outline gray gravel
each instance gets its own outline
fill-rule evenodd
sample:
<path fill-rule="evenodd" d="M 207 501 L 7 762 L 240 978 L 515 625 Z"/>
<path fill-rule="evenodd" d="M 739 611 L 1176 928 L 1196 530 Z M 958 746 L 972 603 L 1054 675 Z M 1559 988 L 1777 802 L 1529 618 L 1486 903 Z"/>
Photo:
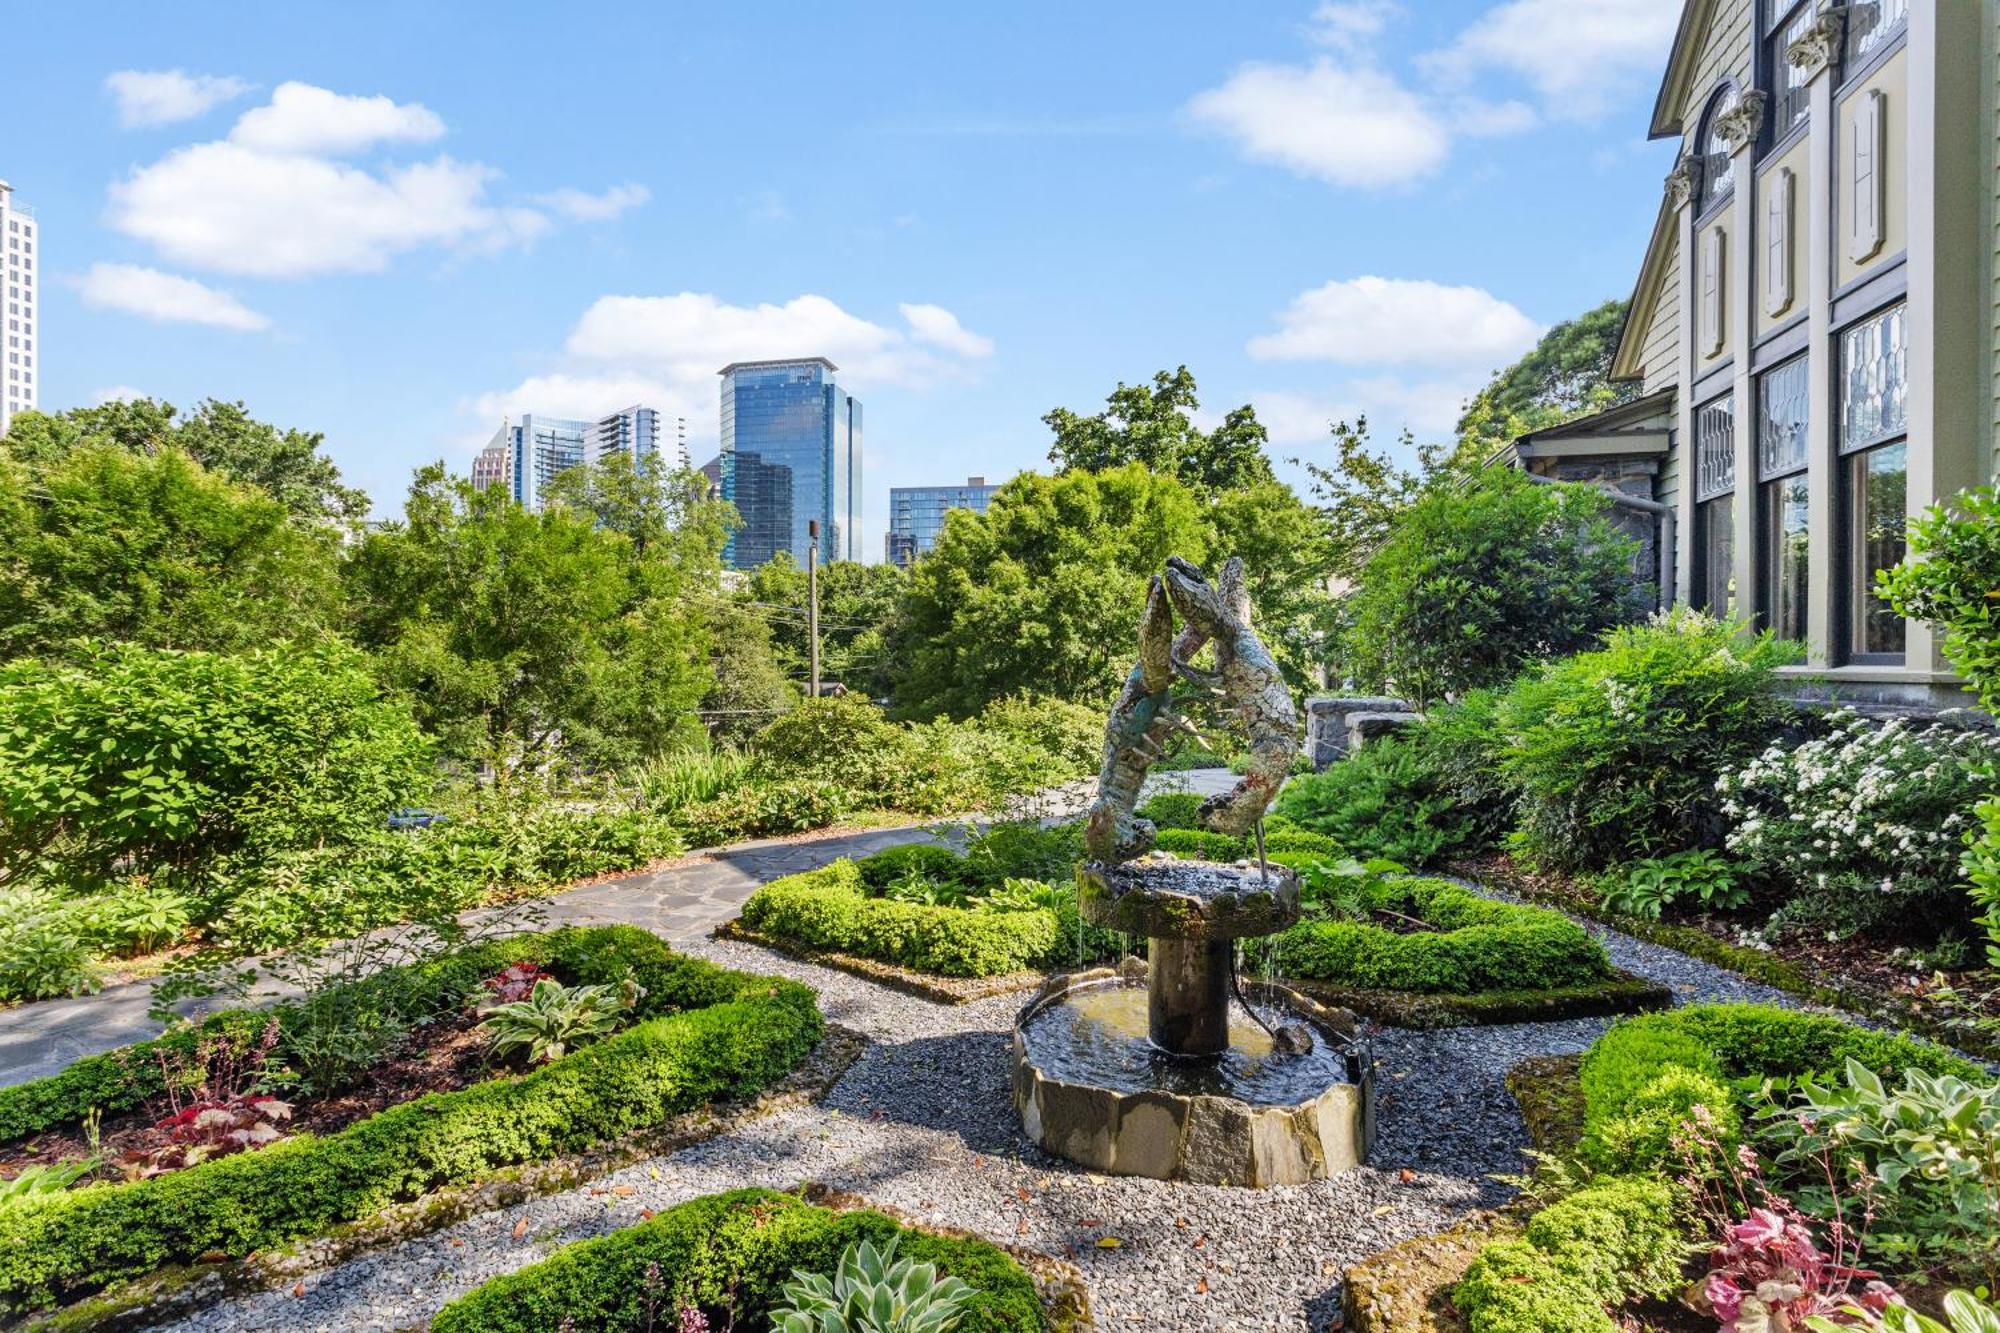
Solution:
<path fill-rule="evenodd" d="M 1049 1157 L 1022 1138 L 1009 1101 L 1007 1035 L 1022 996 L 946 1008 L 743 944 L 710 941 L 690 949 L 730 966 L 791 976 L 819 987 L 828 1018 L 867 1033 L 874 1043 L 820 1105 L 790 1110 L 685 1150 L 619 1171 L 587 1187 L 480 1216 L 304 1279 L 303 1297 L 280 1291 L 239 1298 L 172 1327 L 190 1330 L 341 1330 L 405 1328 L 486 1279 L 544 1257 L 563 1244 L 632 1224 L 641 1213 L 711 1192 L 754 1184 L 783 1188 L 814 1179 L 931 1220 L 1074 1260 L 1085 1271 L 1099 1327 L 1159 1330 L 1323 1330 L 1338 1310 L 1340 1269 L 1399 1240 L 1439 1229 L 1472 1208 L 1502 1203 L 1508 1191 L 1489 1177 L 1521 1169 L 1525 1133 L 1503 1075 L 1525 1057 L 1582 1050 L 1604 1030 L 1606 1019 L 1377 1035 L 1380 1131 L 1372 1165 L 1311 1185 L 1258 1191 L 1093 1175 Z M 1776 1000 L 1782 995 L 1670 950 L 1595 927 L 1619 966 L 1671 984 L 1683 1000 Z"/>

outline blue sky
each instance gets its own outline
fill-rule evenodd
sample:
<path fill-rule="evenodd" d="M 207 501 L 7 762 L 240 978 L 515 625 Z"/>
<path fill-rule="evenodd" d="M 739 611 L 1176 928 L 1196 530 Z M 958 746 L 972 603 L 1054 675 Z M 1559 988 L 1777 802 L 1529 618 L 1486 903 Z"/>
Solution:
<path fill-rule="evenodd" d="M 7 59 L 11 113 L 0 129 L 0 173 L 43 222 L 43 408 L 56 410 L 135 390 L 186 405 L 204 396 L 242 399 L 262 418 L 325 431 L 332 456 L 393 515 L 414 465 L 443 456 L 462 469 L 505 412 L 581 414 L 644 399 L 686 415 L 697 463 L 714 450 L 717 367 L 744 356 L 826 354 L 866 407 L 866 551 L 876 553 L 888 486 L 1008 475 L 1045 459 L 1049 407 L 1095 408 L 1115 383 L 1188 363 L 1212 413 L 1255 401 L 1282 454 L 1324 454 L 1325 421 L 1367 411 L 1379 434 L 1444 435 L 1461 399 L 1551 323 L 1630 289 L 1673 149 L 1642 138 L 1679 5 L 1670 0 L 1347 0 L 1341 3 L 673 4 L 342 3 L 43 6 Z"/>

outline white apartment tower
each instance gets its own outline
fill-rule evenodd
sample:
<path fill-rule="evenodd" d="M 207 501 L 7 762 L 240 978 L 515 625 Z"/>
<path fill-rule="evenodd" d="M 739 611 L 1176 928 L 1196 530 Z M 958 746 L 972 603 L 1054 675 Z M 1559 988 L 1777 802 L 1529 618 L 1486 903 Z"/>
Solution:
<path fill-rule="evenodd" d="M 525 414 L 516 422 L 504 421 L 490 443 L 474 460 L 472 478 L 476 490 L 500 486 L 527 508 L 540 509 L 544 487 L 560 472 L 582 464 L 595 464 L 614 454 L 628 454 L 635 462 L 671 450 L 676 465 L 686 468 L 685 418 L 672 418 L 673 438 L 665 434 L 667 423 L 656 409 L 637 404 L 591 422 Z"/>
<path fill-rule="evenodd" d="M 4 379 L 0 379 L 0 436 L 5 434 L 15 414 L 37 409 L 40 350 L 37 332 L 38 284 L 37 224 L 32 211 L 14 202 L 10 184 L 0 179 L 0 291 L 4 291 L 6 356 Z"/>

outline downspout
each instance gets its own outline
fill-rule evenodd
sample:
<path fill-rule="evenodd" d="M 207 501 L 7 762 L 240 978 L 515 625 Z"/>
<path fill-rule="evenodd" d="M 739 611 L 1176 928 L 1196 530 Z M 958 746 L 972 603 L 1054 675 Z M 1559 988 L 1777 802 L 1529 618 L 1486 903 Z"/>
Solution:
<path fill-rule="evenodd" d="M 1631 495 L 1613 488 L 1599 487 L 1600 491 L 1616 506 L 1655 516 L 1658 574 L 1659 606 L 1664 609 L 1674 603 L 1673 586 L 1676 514 L 1673 506 L 1650 499 Z M 1523 468 L 1520 473 L 1532 482 L 1547 485 L 1567 485 L 1576 484 L 1532 473 Z"/>

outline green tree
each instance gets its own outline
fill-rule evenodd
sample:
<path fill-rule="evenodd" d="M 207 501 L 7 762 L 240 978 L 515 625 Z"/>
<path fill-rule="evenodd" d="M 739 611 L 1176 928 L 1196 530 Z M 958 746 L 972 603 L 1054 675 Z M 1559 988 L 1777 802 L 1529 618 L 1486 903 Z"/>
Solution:
<path fill-rule="evenodd" d="M 435 463 L 416 474 L 403 520 L 368 536 L 346 566 L 357 640 L 376 653 L 385 677 L 409 695 L 422 721 L 460 756 L 498 761 L 541 759 L 562 750 L 615 762 L 661 753 L 698 736 L 697 706 L 711 685 L 708 616 L 695 598 L 720 601 L 711 582 L 725 528 L 683 474 L 616 466 L 566 482 L 543 512 L 531 513 L 497 490 L 481 492 Z"/>
<path fill-rule="evenodd" d="M 243 404 L 204 399 L 190 415 L 180 416 L 173 405 L 149 399 L 135 399 L 70 410 L 57 415 L 27 414 L 13 422 L 2 446 L 6 453 L 35 472 L 53 468 L 77 448 L 108 443 L 135 454 L 150 456 L 176 448 L 209 470 L 229 480 L 257 488 L 279 502 L 297 520 L 353 526 L 368 514 L 367 493 L 343 484 L 336 464 L 322 453 L 322 434 L 280 429 L 250 417 Z"/>
<path fill-rule="evenodd" d="M 1461 470 L 1478 469 L 1497 448 L 1530 431 L 1544 429 L 1570 419 L 1614 407 L 1637 396 L 1639 386 L 1611 381 L 1609 370 L 1627 318 L 1628 302 L 1612 299 L 1578 317 L 1556 325 L 1519 361 L 1499 373 L 1469 402 L 1459 422 L 1453 464 Z"/>
<path fill-rule="evenodd" d="M 293 523 L 282 505 L 261 492 L 211 473 L 174 445 L 138 454 L 106 440 L 84 441 L 36 470 L 0 456 L 0 655 L 47 652 L 70 640 L 87 638 L 133 642 L 153 647 L 234 651 L 285 638 L 310 641 L 330 629 L 339 619 L 338 531 Z"/>
<path fill-rule="evenodd" d="M 909 717 L 970 716 L 993 700 L 1024 692 L 1079 702 L 1107 702 L 1130 667 L 1146 580 L 1174 553 L 1198 561 L 1207 557 L 1211 535 L 1196 494 L 1174 477 L 1136 462 L 1100 471 L 1073 470 L 1054 478 L 1024 473 L 998 490 L 987 513 L 951 512 L 935 549 L 913 567 L 891 638 L 897 712 Z"/>
<path fill-rule="evenodd" d="M 1462 485 L 1434 485 L 1393 521 L 1388 538 L 1365 563 L 1354 595 L 1347 657 L 1365 686 L 1390 687 L 1420 704 L 1505 681 L 1535 659 L 1566 655 L 1590 646 L 1604 630 L 1637 616 L 1646 602 L 1646 588 L 1634 580 L 1631 564 L 1636 545 L 1607 518 L 1608 500 L 1588 485 L 1540 484 L 1511 469 L 1488 469 Z"/>
<path fill-rule="evenodd" d="M 836 561 L 821 567 L 818 578 L 822 678 L 877 698 L 887 693 L 891 683 L 887 669 L 889 630 L 908 579 L 899 565 Z M 787 551 L 782 551 L 751 573 L 738 594 L 743 607 L 767 620 L 778 665 L 794 680 L 804 681 L 809 671 L 807 620 L 807 575 Z"/>
<path fill-rule="evenodd" d="M 1415 468 L 1402 468 L 1387 451 L 1374 451 L 1366 416 L 1352 422 L 1329 422 L 1334 454 L 1328 465 L 1312 460 L 1295 460 L 1308 474 L 1310 491 L 1318 507 L 1327 534 L 1329 571 L 1337 578 L 1352 582 L 1372 555 L 1385 543 L 1396 521 L 1444 471 L 1443 448 L 1417 445 L 1407 429 L 1398 439 L 1398 450 L 1415 458 Z"/>
<path fill-rule="evenodd" d="M 1083 417 L 1065 408 L 1056 408 L 1042 418 L 1056 436 L 1048 457 L 1059 473 L 1075 470 L 1098 472 L 1136 462 L 1202 490 L 1213 491 L 1271 480 L 1273 474 L 1263 451 L 1268 435 L 1248 404 L 1231 411 L 1214 431 L 1201 431 L 1191 416 L 1200 407 L 1194 377 L 1184 365 L 1173 372 L 1157 371 L 1151 386 L 1119 384 L 1108 398 L 1106 411 Z"/>

